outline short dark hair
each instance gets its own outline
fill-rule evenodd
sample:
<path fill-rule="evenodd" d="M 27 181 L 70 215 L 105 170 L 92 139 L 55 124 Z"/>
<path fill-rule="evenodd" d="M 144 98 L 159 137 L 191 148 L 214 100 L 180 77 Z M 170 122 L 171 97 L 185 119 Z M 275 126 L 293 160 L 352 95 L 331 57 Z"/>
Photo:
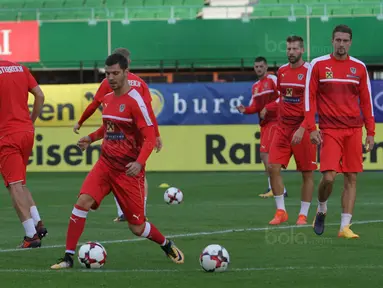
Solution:
<path fill-rule="evenodd" d="M 105 63 L 106 66 L 111 66 L 117 64 L 121 67 L 122 70 L 126 70 L 128 67 L 128 61 L 123 55 L 118 53 L 114 53 L 114 54 L 109 55 L 106 60 Z"/>
<path fill-rule="evenodd" d="M 339 32 L 346 33 L 350 35 L 350 39 L 352 39 L 352 30 L 349 26 L 345 25 L 341 24 L 343 25 L 339 25 L 335 27 L 332 34 L 332 38 L 334 39 L 335 33 Z"/>
<path fill-rule="evenodd" d="M 128 49 L 120 47 L 121 48 L 117 48 L 111 53 L 116 54 L 120 54 L 127 58 L 129 58 L 131 53 L 130 52 Z"/>
<path fill-rule="evenodd" d="M 267 61 L 265 57 L 259 56 L 260 57 L 256 57 L 254 62 L 265 62 L 263 63 L 267 64 Z"/>
<path fill-rule="evenodd" d="M 286 42 L 290 43 L 295 42 L 299 42 L 301 47 L 305 46 L 304 45 L 304 41 L 302 37 L 297 35 L 291 35 L 287 37 Z"/>

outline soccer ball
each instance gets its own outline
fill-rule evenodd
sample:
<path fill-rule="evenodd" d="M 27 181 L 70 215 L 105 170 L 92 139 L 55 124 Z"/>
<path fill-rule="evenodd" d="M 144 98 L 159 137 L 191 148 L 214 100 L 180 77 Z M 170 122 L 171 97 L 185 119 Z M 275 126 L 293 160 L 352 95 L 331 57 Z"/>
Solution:
<path fill-rule="evenodd" d="M 171 187 L 167 189 L 164 194 L 164 201 L 168 204 L 170 205 L 179 204 L 183 201 L 183 195 L 182 191 L 177 188 L 173 187 Z"/>
<path fill-rule="evenodd" d="M 215 244 L 211 244 L 213 245 L 210 245 L 205 248 L 200 256 L 200 264 L 203 270 L 207 272 L 222 272 L 226 271 L 230 262 L 230 257 L 228 252 L 225 248 L 220 245 Z"/>
<path fill-rule="evenodd" d="M 87 243 L 81 246 L 78 252 L 78 260 L 82 267 L 90 269 L 94 269 L 101 268 L 105 263 L 107 257 L 107 253 L 105 249 L 100 243 L 94 242 L 87 242 Z"/>

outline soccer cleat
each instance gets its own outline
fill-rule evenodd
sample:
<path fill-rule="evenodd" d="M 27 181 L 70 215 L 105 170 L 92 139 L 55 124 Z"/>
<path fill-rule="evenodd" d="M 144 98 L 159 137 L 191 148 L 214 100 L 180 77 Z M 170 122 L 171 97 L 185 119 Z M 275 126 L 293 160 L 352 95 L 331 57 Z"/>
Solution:
<path fill-rule="evenodd" d="M 317 212 L 314 223 L 314 232 L 318 235 L 322 235 L 324 231 L 325 225 L 325 220 L 326 214 L 321 212 Z"/>
<path fill-rule="evenodd" d="M 36 227 L 35 226 L 38 235 L 40 239 L 40 240 L 45 237 L 48 233 L 48 232 L 44 225 L 42 221 L 39 221 Z"/>
<path fill-rule="evenodd" d="M 264 198 L 269 198 L 274 196 L 272 190 L 269 188 L 266 193 L 262 194 L 259 194 L 260 197 L 266 199 Z"/>
<path fill-rule="evenodd" d="M 286 211 L 281 209 L 278 209 L 274 217 L 269 223 L 271 225 L 278 225 L 284 222 L 288 221 L 288 215 Z"/>
<path fill-rule="evenodd" d="M 33 248 L 37 248 L 41 247 L 41 241 L 37 233 L 36 233 L 33 238 L 32 238 L 25 236 L 22 242 L 18 247 L 19 248 L 24 249 Z"/>
<path fill-rule="evenodd" d="M 124 215 L 123 213 L 121 216 L 119 216 L 112 221 L 117 222 L 125 222 L 126 220 L 125 216 Z"/>
<path fill-rule="evenodd" d="M 296 224 L 297 225 L 306 225 L 307 223 L 307 216 L 300 214 L 298 217 Z"/>
<path fill-rule="evenodd" d="M 285 198 L 289 196 L 288 195 L 287 190 L 285 193 L 284 191 L 284 196 Z"/>
<path fill-rule="evenodd" d="M 56 270 L 63 269 L 73 268 L 73 255 L 66 252 L 64 257 L 59 259 L 57 263 L 51 266 L 51 270 L 52 269 Z"/>
<path fill-rule="evenodd" d="M 359 238 L 359 235 L 355 234 L 350 228 L 350 226 L 353 224 L 348 224 L 350 225 L 345 226 L 342 230 L 338 232 L 338 237 L 342 238 L 353 239 Z"/>
<path fill-rule="evenodd" d="M 167 240 L 167 243 L 163 246 L 161 246 L 162 250 L 164 251 L 168 258 L 170 258 L 174 263 L 179 264 L 183 264 L 184 262 L 184 256 L 181 250 L 175 246 L 175 245 L 172 240 Z"/>

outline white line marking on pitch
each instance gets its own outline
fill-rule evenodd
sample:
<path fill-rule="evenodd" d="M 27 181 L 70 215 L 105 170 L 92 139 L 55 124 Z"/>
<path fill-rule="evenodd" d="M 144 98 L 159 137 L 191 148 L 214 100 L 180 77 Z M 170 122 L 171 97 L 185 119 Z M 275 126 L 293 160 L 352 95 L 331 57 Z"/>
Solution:
<path fill-rule="evenodd" d="M 115 269 L 73 269 L 63 270 L 41 269 L 42 270 L 34 269 L 0 269 L 0 273 L 57 273 L 61 272 L 68 273 L 77 273 L 81 272 L 86 273 L 149 273 L 184 272 L 204 272 L 200 269 L 184 269 L 186 270 L 178 269 L 123 269 L 119 270 Z M 383 269 L 383 265 L 335 265 L 333 266 L 297 266 L 275 267 L 260 267 L 238 268 L 229 268 L 226 272 L 237 272 L 260 271 L 277 271 L 300 270 L 325 270 L 346 269 L 369 270 L 378 270 Z"/>
<path fill-rule="evenodd" d="M 294 228 L 298 229 L 303 228 L 311 227 L 311 225 L 299 225 L 301 226 L 293 225 L 287 226 L 281 226 L 273 227 L 275 226 L 263 227 L 264 228 L 258 227 L 250 228 L 232 229 L 220 230 L 216 231 L 200 232 L 180 234 L 169 235 L 165 237 L 172 239 L 175 238 L 184 238 L 188 237 L 201 236 L 212 235 L 233 233 L 240 232 L 256 232 L 270 230 L 282 230 Z M 40 248 L 36 249 L 22 249 L 18 248 L 14 249 L 0 249 L 0 253 L 15 252 L 19 252 L 44 249 L 61 248 L 66 246 L 62 244 L 56 245 L 44 246 Z M 91 240 L 93 241 L 105 244 L 121 243 L 143 241 L 148 239 L 144 238 L 132 238 L 134 239 L 110 240 Z M 364 221 L 355 221 L 351 223 L 355 224 L 359 224 L 361 225 L 366 224 L 379 223 L 383 223 L 383 220 L 368 220 Z M 325 226 L 335 226 L 340 225 L 339 223 L 330 223 Z M 78 246 L 83 244 L 81 242 Z"/>

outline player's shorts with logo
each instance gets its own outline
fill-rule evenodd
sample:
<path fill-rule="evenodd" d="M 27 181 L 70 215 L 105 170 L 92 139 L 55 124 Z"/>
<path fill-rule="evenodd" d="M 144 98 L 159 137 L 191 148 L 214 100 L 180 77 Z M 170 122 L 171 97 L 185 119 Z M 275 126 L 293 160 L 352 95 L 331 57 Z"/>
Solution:
<path fill-rule="evenodd" d="M 5 186 L 9 187 L 9 184 L 20 182 L 24 185 L 26 184 L 26 169 L 28 164 L 29 158 L 32 152 L 34 141 L 34 131 L 26 131 L 6 135 L 0 138 L 0 169 L 4 182 Z"/>
<path fill-rule="evenodd" d="M 278 127 L 276 122 L 272 122 L 260 127 L 261 128 L 261 133 L 260 146 L 261 144 L 260 151 L 262 153 L 269 153 L 270 148 L 273 137 L 277 128 Z"/>
<path fill-rule="evenodd" d="M 295 161 L 296 165 L 298 171 L 313 171 L 317 169 L 316 158 L 316 153 L 317 149 L 316 145 L 311 143 L 309 134 L 306 130 L 300 143 L 293 146 L 291 143 L 293 136 L 297 129 L 298 128 L 290 128 L 282 127 L 278 126 L 275 132 L 269 153 L 269 164 L 280 164 L 285 170 L 288 166 L 291 156 L 294 156 Z"/>
<path fill-rule="evenodd" d="M 362 128 L 350 128 L 348 129 L 321 129 L 322 141 L 323 139 L 320 152 L 320 171 L 335 171 L 340 173 L 355 172 L 363 172 L 363 159 Z"/>
<path fill-rule="evenodd" d="M 144 168 L 136 177 L 128 176 L 123 171 L 111 169 L 101 156 L 84 181 L 80 193 L 90 195 L 96 202 L 98 207 L 104 198 L 112 191 L 118 202 L 128 222 L 134 225 L 139 225 L 145 222 L 144 196 L 145 198 L 144 185 L 145 173 Z"/>

